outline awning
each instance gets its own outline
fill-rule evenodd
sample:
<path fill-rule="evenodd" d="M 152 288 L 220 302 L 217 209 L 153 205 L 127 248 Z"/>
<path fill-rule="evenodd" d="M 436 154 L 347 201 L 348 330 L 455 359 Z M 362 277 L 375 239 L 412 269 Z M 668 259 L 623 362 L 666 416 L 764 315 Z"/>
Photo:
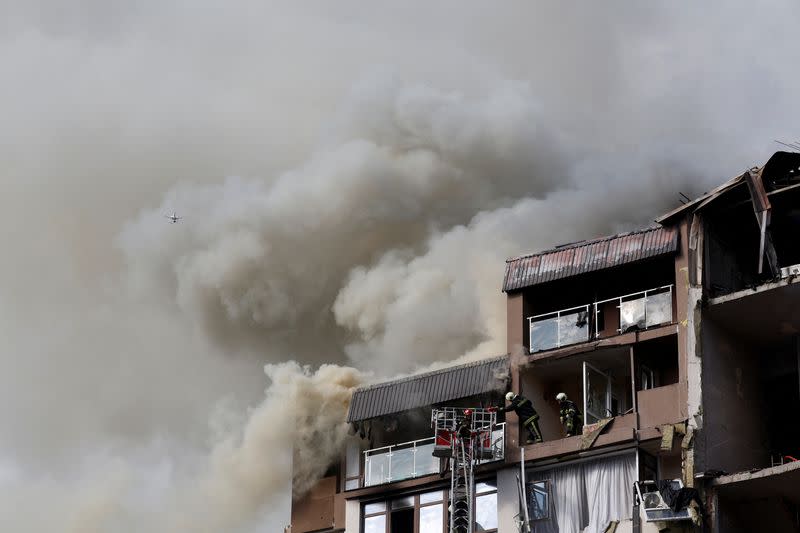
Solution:
<path fill-rule="evenodd" d="M 348 422 L 359 421 L 491 392 L 505 390 L 510 376 L 508 356 L 502 356 L 391 381 L 357 389 L 353 394 L 347 419 Z"/>

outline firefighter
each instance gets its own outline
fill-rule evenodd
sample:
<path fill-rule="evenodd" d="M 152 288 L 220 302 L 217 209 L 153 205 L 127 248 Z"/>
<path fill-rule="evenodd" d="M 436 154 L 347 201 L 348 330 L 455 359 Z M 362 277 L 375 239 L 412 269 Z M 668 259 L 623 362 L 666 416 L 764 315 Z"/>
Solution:
<path fill-rule="evenodd" d="M 502 413 L 513 411 L 517 414 L 522 425 L 527 429 L 529 436 L 526 442 L 531 442 L 538 443 L 543 442 L 538 422 L 539 416 L 530 400 L 522 396 L 509 391 L 506 395 L 506 401 L 510 402 L 508 406 L 498 408 L 497 412 Z"/>
<path fill-rule="evenodd" d="M 565 393 L 561 392 L 556 397 L 559 403 L 560 409 L 560 419 L 565 431 L 567 437 L 577 435 L 582 433 L 583 425 L 581 412 L 577 408 L 573 401 L 568 399 Z"/>
<path fill-rule="evenodd" d="M 460 421 L 457 428 L 456 432 L 461 439 L 467 441 L 471 438 L 472 420 L 472 410 L 467 408 L 464 412 L 464 417 Z"/>

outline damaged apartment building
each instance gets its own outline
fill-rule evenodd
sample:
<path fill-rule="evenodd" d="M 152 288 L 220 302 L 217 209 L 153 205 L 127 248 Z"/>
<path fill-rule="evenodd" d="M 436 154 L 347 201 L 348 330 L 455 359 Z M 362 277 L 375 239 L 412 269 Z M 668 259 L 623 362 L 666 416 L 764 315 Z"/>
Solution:
<path fill-rule="evenodd" d="M 777 152 L 762 167 L 750 169 L 712 191 L 656 219 L 657 225 L 638 231 L 568 244 L 507 260 L 502 289 L 507 299 L 507 354 L 498 357 L 365 387 L 354 391 L 348 416 L 353 434 L 340 461 L 303 499 L 293 502 L 291 533 L 324 532 L 369 533 L 446 533 L 458 495 L 452 494 L 454 459 L 440 453 L 436 414 L 503 405 L 508 390 L 530 399 L 538 412 L 543 443 L 529 443 L 515 413 L 494 413 L 480 452 L 469 467 L 471 525 L 458 531 L 507 533 L 526 532 L 800 531 L 800 273 L 800 153 Z M 582 434 L 565 437 L 555 396 L 563 392 L 576 403 L 584 420 Z"/>

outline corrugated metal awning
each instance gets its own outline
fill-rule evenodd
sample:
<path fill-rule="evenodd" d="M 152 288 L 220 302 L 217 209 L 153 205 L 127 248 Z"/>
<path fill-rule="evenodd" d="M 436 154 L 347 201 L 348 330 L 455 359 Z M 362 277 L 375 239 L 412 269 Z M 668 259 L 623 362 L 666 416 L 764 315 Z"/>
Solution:
<path fill-rule="evenodd" d="M 503 291 L 517 290 L 534 285 L 620 265 L 675 252 L 678 244 L 678 227 L 658 227 L 582 242 L 512 259 L 507 261 L 503 287 Z"/>
<path fill-rule="evenodd" d="M 459 399 L 499 390 L 504 392 L 509 378 L 509 362 L 506 355 L 453 367 L 357 389 L 353 394 L 347 418 L 348 422 L 359 421 Z"/>

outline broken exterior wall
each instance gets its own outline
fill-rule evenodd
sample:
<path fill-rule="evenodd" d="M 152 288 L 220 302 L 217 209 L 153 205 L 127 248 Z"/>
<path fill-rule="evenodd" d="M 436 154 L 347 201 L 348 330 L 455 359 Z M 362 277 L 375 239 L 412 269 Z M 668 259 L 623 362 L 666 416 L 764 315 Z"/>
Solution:
<path fill-rule="evenodd" d="M 733 472 L 769 465 L 768 439 L 766 431 L 764 414 L 767 407 L 763 405 L 763 395 L 760 389 L 759 353 L 728 331 L 722 329 L 712 320 L 705 316 L 701 336 L 703 360 L 703 429 L 701 439 L 704 445 L 703 470 L 718 470 Z"/>

